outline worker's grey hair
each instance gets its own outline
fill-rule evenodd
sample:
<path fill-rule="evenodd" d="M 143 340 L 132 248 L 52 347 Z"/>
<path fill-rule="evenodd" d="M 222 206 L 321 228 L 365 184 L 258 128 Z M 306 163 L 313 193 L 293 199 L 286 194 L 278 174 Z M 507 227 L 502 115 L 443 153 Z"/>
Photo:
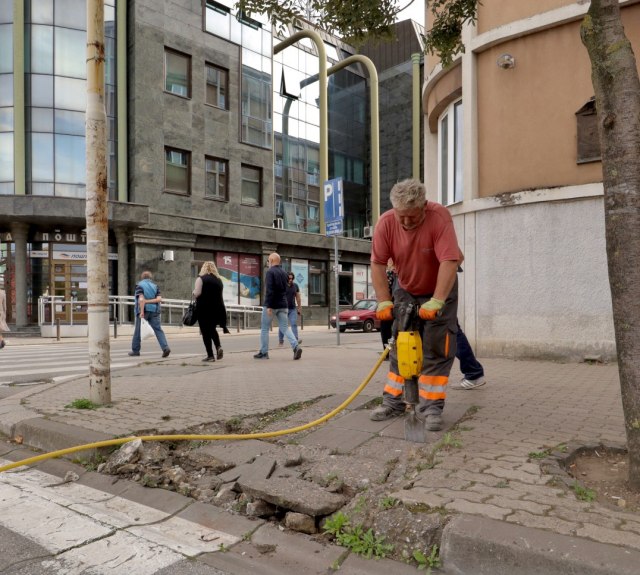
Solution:
<path fill-rule="evenodd" d="M 395 184 L 391 190 L 390 195 L 390 200 L 393 208 L 402 210 L 415 208 L 423 206 L 426 200 L 426 191 L 425 187 L 420 181 L 413 179 L 406 179 Z"/>

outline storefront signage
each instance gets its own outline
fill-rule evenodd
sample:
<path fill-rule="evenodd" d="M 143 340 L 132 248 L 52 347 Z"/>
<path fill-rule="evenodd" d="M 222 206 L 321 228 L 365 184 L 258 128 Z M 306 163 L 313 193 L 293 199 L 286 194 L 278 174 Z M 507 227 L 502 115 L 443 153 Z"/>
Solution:
<path fill-rule="evenodd" d="M 57 260 L 66 260 L 87 261 L 87 256 L 86 252 L 72 252 L 53 250 L 52 259 Z M 29 255 L 33 258 L 47 259 L 49 256 L 48 250 L 32 250 Z M 107 256 L 109 260 L 118 260 L 117 253 L 108 253 Z"/>
<path fill-rule="evenodd" d="M 55 230 L 46 232 L 34 232 L 32 242 L 52 242 L 75 243 L 86 243 L 86 231 L 63 231 L 56 229 Z M 13 242 L 13 238 L 11 232 L 4 232 L 0 231 L 0 241 L 9 242 Z"/>

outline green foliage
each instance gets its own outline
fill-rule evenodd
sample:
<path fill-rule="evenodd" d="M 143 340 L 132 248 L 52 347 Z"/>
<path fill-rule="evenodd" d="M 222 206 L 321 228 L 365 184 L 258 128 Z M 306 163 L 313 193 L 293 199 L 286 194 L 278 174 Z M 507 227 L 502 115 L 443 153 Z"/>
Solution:
<path fill-rule="evenodd" d="M 433 23 L 431 28 L 423 39 L 425 43 L 425 51 L 437 55 L 445 68 L 451 64 L 454 57 L 465 51 L 461 36 L 464 23 L 474 23 L 477 17 L 477 10 L 480 0 L 430 0 L 429 7 L 433 16 Z"/>
<path fill-rule="evenodd" d="M 291 23 L 295 24 L 300 20 L 306 20 L 323 30 L 341 37 L 346 41 L 355 45 L 362 44 L 369 36 L 379 38 L 390 37 L 390 29 L 400 8 L 396 0 L 352 0 L 348 3 L 341 0 L 309 0 L 302 2 L 295 0 L 238 0 L 236 6 L 237 10 L 248 15 L 264 13 L 275 27 L 281 30 L 283 24 Z"/>
<path fill-rule="evenodd" d="M 430 554 L 427 556 L 419 550 L 414 550 L 413 555 L 414 560 L 418 563 L 418 570 L 426 570 L 426 574 L 430 574 L 432 568 L 438 568 L 442 565 L 439 556 L 439 550 L 437 545 L 433 545 Z"/>
<path fill-rule="evenodd" d="M 65 408 L 81 409 L 88 410 L 95 410 L 100 406 L 94 403 L 90 400 L 85 398 L 80 398 L 75 400 L 74 400 L 69 404 L 65 405 Z"/>
<path fill-rule="evenodd" d="M 328 519 L 325 523 L 323 528 L 325 532 L 334 536 L 338 544 L 349 549 L 353 552 L 366 558 L 383 558 L 390 554 L 394 548 L 393 544 L 385 543 L 385 538 L 381 536 L 376 535 L 371 528 L 367 530 L 360 524 L 351 527 L 349 518 L 340 511 Z"/>
<path fill-rule="evenodd" d="M 397 499 L 391 496 L 386 496 L 381 500 L 379 504 L 380 508 L 385 509 L 389 509 L 395 507 L 399 502 Z"/>
<path fill-rule="evenodd" d="M 588 488 L 581 486 L 576 480 L 572 487 L 575 493 L 577 498 L 582 501 L 589 502 L 593 502 L 596 498 L 596 492 Z"/>
<path fill-rule="evenodd" d="M 335 536 L 343 530 L 345 526 L 349 525 L 349 520 L 348 516 L 341 512 L 337 512 L 332 516 L 325 521 L 323 529 L 324 529 L 324 532 Z"/>

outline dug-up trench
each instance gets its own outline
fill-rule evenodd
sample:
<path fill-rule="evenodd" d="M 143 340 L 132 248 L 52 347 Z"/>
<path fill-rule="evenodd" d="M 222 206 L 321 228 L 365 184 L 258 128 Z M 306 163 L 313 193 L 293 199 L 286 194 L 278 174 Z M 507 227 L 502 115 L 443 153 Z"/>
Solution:
<path fill-rule="evenodd" d="M 431 509 L 423 505 L 405 505 L 390 494 L 410 486 L 419 472 L 433 463 L 436 451 L 448 448 L 440 444 L 418 444 L 376 435 L 348 453 L 304 444 L 304 437 L 313 430 L 267 440 L 215 441 L 165 443 L 133 441 L 124 445 L 97 465 L 97 471 L 135 481 L 147 487 L 168 489 L 234 513 L 262 519 L 311 536 L 322 542 L 341 542 L 339 533 L 350 533 L 352 541 L 360 539 L 363 545 L 359 552 L 365 556 L 384 557 L 420 566 L 425 558 L 433 555 L 449 516 L 440 509 Z M 293 427 L 320 417 L 334 407 L 335 399 L 326 397 L 288 407 L 274 412 L 213 423 L 175 432 L 181 434 L 213 434 L 267 432 Z M 358 409 L 371 409 L 379 403 L 375 399 Z M 149 430 L 139 430 L 140 435 L 154 434 Z"/>

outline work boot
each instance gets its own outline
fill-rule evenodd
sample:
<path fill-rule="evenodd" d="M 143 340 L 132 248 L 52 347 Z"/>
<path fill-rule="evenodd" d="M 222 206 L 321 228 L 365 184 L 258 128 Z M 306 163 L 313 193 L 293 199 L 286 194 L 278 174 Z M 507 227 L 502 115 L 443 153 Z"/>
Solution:
<path fill-rule="evenodd" d="M 162 358 L 165 358 L 169 356 L 171 352 L 172 351 L 168 348 L 167 347 L 164 351 L 163 349 Z"/>
<path fill-rule="evenodd" d="M 383 421 L 391 419 L 399 416 L 403 414 L 403 412 L 386 405 L 381 405 L 373 410 L 370 415 L 370 420 L 375 421 Z"/>
<path fill-rule="evenodd" d="M 223 358 L 224 353 L 222 348 L 220 347 L 218 347 L 216 351 L 217 351 L 217 359 L 220 360 Z"/>
<path fill-rule="evenodd" d="M 294 348 L 293 353 L 293 359 L 295 360 L 299 360 L 302 354 L 302 348 L 298 345 Z"/>
<path fill-rule="evenodd" d="M 268 353 L 265 353 L 259 352 L 253 356 L 255 360 L 256 359 L 269 359 L 269 357 Z"/>
<path fill-rule="evenodd" d="M 426 415 L 424 421 L 426 431 L 440 431 L 443 427 L 443 422 L 441 414 L 430 413 Z"/>

